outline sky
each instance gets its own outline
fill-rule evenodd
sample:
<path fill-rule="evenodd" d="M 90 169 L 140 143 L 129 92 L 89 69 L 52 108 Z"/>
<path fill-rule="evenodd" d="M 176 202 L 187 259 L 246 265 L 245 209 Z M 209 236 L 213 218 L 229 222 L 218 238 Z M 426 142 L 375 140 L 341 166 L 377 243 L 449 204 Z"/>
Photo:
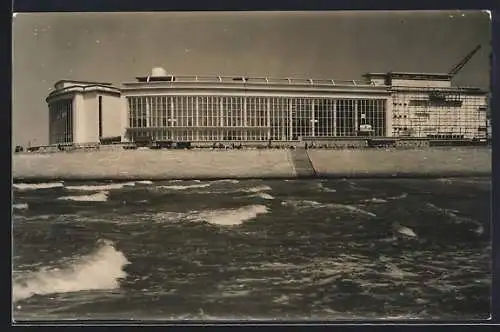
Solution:
<path fill-rule="evenodd" d="M 489 79 L 491 43 L 490 19 L 487 13 L 463 11 L 431 12 L 322 12 L 173 12 L 139 13 L 21 13 L 13 16 L 13 82 L 12 121 L 13 145 L 40 145 L 48 143 L 48 109 L 45 99 L 56 81 L 63 79 L 111 82 L 119 86 L 121 82 L 134 81 L 136 76 L 146 76 L 154 67 L 161 66 L 174 75 L 235 75 L 281 77 L 300 77 L 345 80 L 360 79 L 365 72 L 405 71 L 412 72 L 448 72 L 479 43 L 483 46 L 454 79 L 454 84 L 489 88 Z"/>

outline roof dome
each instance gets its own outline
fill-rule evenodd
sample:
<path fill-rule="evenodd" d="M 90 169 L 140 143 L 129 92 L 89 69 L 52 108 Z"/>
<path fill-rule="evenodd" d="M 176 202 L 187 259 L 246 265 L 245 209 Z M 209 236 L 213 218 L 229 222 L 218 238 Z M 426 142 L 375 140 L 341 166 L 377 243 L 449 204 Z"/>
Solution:
<path fill-rule="evenodd" d="M 165 69 L 161 67 L 156 67 L 152 69 L 151 74 L 152 77 L 163 77 L 167 76 L 167 73 Z"/>

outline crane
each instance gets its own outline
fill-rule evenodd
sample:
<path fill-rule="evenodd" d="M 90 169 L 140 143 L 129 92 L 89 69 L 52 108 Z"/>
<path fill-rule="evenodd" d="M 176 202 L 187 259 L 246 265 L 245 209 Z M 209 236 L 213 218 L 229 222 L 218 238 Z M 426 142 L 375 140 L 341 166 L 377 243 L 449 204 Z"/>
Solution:
<path fill-rule="evenodd" d="M 481 45 L 479 44 L 459 63 L 451 70 L 448 74 L 453 77 L 454 76 L 461 70 L 474 55 L 481 47 Z"/>

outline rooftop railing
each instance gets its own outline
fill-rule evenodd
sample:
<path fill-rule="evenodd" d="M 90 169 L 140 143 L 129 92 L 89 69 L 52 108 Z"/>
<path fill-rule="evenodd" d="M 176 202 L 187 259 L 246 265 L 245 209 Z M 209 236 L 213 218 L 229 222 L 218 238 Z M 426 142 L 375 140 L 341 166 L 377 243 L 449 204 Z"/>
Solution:
<path fill-rule="evenodd" d="M 298 85 L 302 86 L 306 85 L 313 86 L 327 86 L 331 87 L 340 86 L 375 86 L 372 82 L 365 80 L 343 80 L 323 79 L 301 78 L 250 77 L 248 76 L 207 76 L 179 75 L 181 76 L 149 77 L 137 77 L 138 82 L 125 82 L 124 85 L 134 85 L 148 83 L 211 83 L 234 84 L 251 84 L 274 85 Z"/>

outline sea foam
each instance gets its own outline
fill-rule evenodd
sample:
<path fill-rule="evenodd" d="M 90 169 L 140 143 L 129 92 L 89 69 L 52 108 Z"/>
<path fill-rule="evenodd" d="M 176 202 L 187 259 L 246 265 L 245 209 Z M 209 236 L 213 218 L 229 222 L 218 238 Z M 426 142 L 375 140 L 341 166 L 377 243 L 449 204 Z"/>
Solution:
<path fill-rule="evenodd" d="M 37 271 L 27 272 L 19 278 L 13 282 L 13 302 L 28 298 L 34 295 L 42 295 L 73 292 L 88 290 L 106 290 L 119 288 L 119 280 L 127 276 L 123 269 L 125 265 L 129 263 L 123 253 L 115 249 L 113 243 L 108 241 L 102 241 L 98 249 L 92 254 L 78 258 L 75 262 L 64 268 L 60 269 L 55 268 L 51 269 L 41 269 Z"/>
<path fill-rule="evenodd" d="M 368 216 L 372 217 L 376 217 L 376 214 L 352 205 L 331 203 L 321 203 L 316 201 L 306 200 L 291 200 L 287 201 L 283 201 L 281 204 L 285 206 L 292 206 L 297 209 L 316 208 L 325 208 L 341 210 L 346 210 L 354 213 Z"/>
<path fill-rule="evenodd" d="M 325 187 L 323 183 L 318 183 L 318 187 L 321 191 L 326 192 L 336 192 L 336 189 L 333 188 Z"/>
<path fill-rule="evenodd" d="M 153 184 L 153 181 L 149 180 L 143 180 L 139 181 L 136 181 L 137 185 L 138 184 L 148 185 Z"/>
<path fill-rule="evenodd" d="M 92 185 L 70 186 L 66 186 L 65 189 L 69 190 L 90 191 L 97 191 L 112 190 L 121 189 L 126 186 L 135 186 L 135 182 L 128 182 L 126 183 L 115 183 L 103 185 Z"/>
<path fill-rule="evenodd" d="M 99 192 L 94 194 L 86 195 L 71 196 L 67 196 L 59 197 L 58 200 L 63 200 L 80 201 L 84 201 L 103 202 L 107 202 L 109 193 L 106 191 L 102 191 L 104 192 Z"/>
<path fill-rule="evenodd" d="M 265 214 L 269 212 L 268 208 L 264 205 L 251 205 L 233 209 L 223 209 L 204 211 L 193 217 L 193 219 L 199 221 L 204 221 L 213 224 L 225 226 L 230 226 L 239 225 L 246 221 L 256 218 L 259 214 Z"/>
<path fill-rule="evenodd" d="M 19 183 L 13 184 L 13 187 L 20 190 L 30 190 L 47 189 L 61 187 L 65 185 L 61 182 L 53 182 L 51 183 Z"/>
<path fill-rule="evenodd" d="M 252 196 L 263 198 L 261 199 L 272 200 L 275 198 L 273 196 L 267 193 L 258 193 Z"/>
<path fill-rule="evenodd" d="M 205 188 L 210 186 L 210 184 L 195 184 L 193 185 L 179 185 L 163 186 L 159 186 L 159 188 L 174 190 L 184 190 L 196 188 Z"/>
<path fill-rule="evenodd" d="M 252 188 L 243 189 L 243 191 L 248 192 L 254 193 L 264 191 L 268 191 L 272 188 L 266 185 L 259 185 L 261 186 L 250 187 Z"/>
<path fill-rule="evenodd" d="M 26 203 L 20 203 L 16 204 L 13 204 L 12 206 L 14 210 L 25 210 L 29 208 L 28 204 Z"/>
<path fill-rule="evenodd" d="M 220 180 L 216 180 L 212 182 L 219 183 L 228 183 L 235 184 L 239 183 L 239 181 L 234 179 L 222 179 Z"/>

